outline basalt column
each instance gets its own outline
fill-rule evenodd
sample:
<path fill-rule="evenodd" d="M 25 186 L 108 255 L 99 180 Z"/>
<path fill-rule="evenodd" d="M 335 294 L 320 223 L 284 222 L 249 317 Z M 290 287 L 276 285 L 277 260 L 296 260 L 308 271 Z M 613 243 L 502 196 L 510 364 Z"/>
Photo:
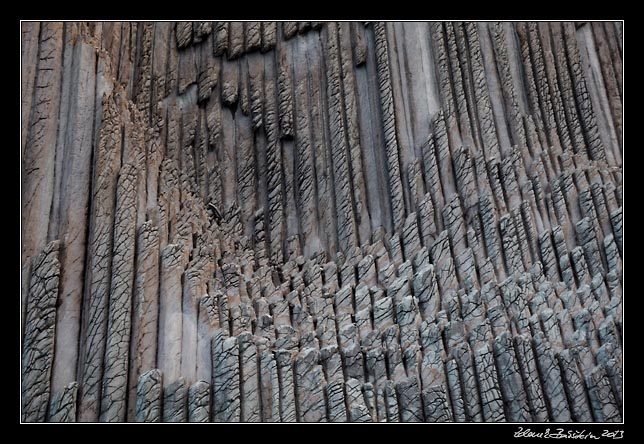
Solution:
<path fill-rule="evenodd" d="M 623 420 L 623 22 L 438 22 L 187 21 L 179 22 L 21 22 L 21 420 L 28 422 L 618 422 Z"/>

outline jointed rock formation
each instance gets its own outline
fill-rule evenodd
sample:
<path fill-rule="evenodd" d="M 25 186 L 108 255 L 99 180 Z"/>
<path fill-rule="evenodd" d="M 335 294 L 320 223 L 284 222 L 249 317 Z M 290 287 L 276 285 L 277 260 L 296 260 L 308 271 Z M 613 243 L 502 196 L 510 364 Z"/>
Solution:
<path fill-rule="evenodd" d="M 622 421 L 622 102 L 622 23 L 163 22 L 22 23 L 22 421 L 257 422 Z"/>

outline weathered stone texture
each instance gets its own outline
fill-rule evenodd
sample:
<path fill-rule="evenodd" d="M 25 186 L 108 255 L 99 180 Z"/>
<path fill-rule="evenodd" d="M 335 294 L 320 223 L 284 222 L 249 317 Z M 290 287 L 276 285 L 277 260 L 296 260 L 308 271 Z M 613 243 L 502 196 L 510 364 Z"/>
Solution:
<path fill-rule="evenodd" d="M 216 22 L 25 22 L 21 24 L 21 370 L 22 420 L 26 422 L 121 421 L 152 422 L 520 422 L 621 421 L 623 417 L 623 24 L 604 22 Z"/>

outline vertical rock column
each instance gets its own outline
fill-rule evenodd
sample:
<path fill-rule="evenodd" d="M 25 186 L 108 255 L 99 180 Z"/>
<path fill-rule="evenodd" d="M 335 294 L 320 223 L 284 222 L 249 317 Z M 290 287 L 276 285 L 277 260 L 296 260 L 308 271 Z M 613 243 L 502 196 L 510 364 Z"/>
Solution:
<path fill-rule="evenodd" d="M 366 185 L 363 173 L 363 162 L 362 155 L 363 149 L 361 144 L 356 92 L 356 78 L 351 55 L 352 49 L 350 37 L 350 23 L 343 22 L 338 24 L 338 35 L 341 59 L 343 97 L 345 110 L 347 139 L 350 159 L 350 166 L 357 234 L 360 246 L 364 244 L 370 240 L 370 218 L 367 203 Z"/>
<path fill-rule="evenodd" d="M 391 201 L 393 225 L 395 229 L 401 228 L 405 218 L 405 204 L 400 169 L 399 150 L 396 132 L 396 119 L 394 111 L 393 95 L 389 62 L 389 52 L 386 35 L 385 24 L 380 22 L 374 22 L 373 27 L 375 35 L 376 51 L 377 74 L 384 135 L 389 193 Z"/>
<path fill-rule="evenodd" d="M 139 376 L 156 367 L 158 317 L 159 303 L 158 299 L 159 271 L 159 252 L 158 229 L 148 220 L 138 229 L 136 262 L 134 288 L 134 297 L 132 321 L 132 339 L 130 345 L 129 399 L 128 406 L 128 420 L 133 421 L 135 407 L 131 401 L 135 398 Z"/>
<path fill-rule="evenodd" d="M 341 81 L 340 62 L 337 29 L 337 23 L 329 23 L 327 30 L 326 49 L 326 69 L 329 122 L 329 128 L 331 140 L 331 160 L 335 192 L 334 192 L 336 204 L 338 239 L 340 250 L 347 251 L 353 247 L 357 246 L 357 237 L 352 195 L 349 165 L 350 160 L 347 147 L 343 96 Z"/>
<path fill-rule="evenodd" d="M 27 314 L 22 351 L 22 384 L 21 388 L 22 404 L 22 420 L 26 422 L 45 422 L 50 392 L 50 380 L 54 349 L 56 309 L 60 271 L 60 264 L 58 258 L 60 241 L 53 241 L 34 259 L 31 273 L 29 293 L 26 306 Z"/>
<path fill-rule="evenodd" d="M 266 150 L 268 207 L 267 207 L 271 259 L 277 263 L 281 263 L 283 258 L 283 240 L 284 218 L 282 196 L 283 189 L 281 168 L 282 156 L 279 141 L 279 125 L 277 111 L 277 104 L 275 79 L 276 73 L 275 60 L 271 57 L 266 57 L 264 61 L 264 96 L 265 100 L 264 115 L 264 127 L 266 135 Z"/>
<path fill-rule="evenodd" d="M 161 418 L 162 404 L 162 375 L 158 369 L 154 369 L 142 374 L 138 379 L 136 397 L 136 413 L 135 418 L 136 422 L 160 422 Z"/>
<path fill-rule="evenodd" d="M 125 420 L 129 348 L 131 321 L 132 295 L 134 277 L 134 262 L 136 231 L 136 213 L 137 168 L 130 164 L 124 164 L 119 174 L 114 232 L 114 246 L 112 262 L 112 272 L 107 337 L 100 420 L 106 422 L 121 422 Z"/>
<path fill-rule="evenodd" d="M 326 408 L 324 396 L 324 390 L 326 383 L 321 365 L 318 364 L 320 354 L 316 349 L 308 348 L 301 351 L 296 359 L 295 374 L 295 382 L 297 393 L 298 420 L 302 422 L 326 422 Z"/>
<path fill-rule="evenodd" d="M 164 377 L 164 381 L 169 385 L 176 381 L 180 377 L 182 329 L 181 299 L 182 294 L 181 277 L 184 266 L 184 259 L 180 246 L 176 244 L 168 244 L 161 252 L 159 303 L 159 335 L 157 355 L 157 360 Z"/>
<path fill-rule="evenodd" d="M 68 116 L 61 116 L 56 164 L 57 181 L 53 198 L 52 211 L 58 210 L 58 214 L 52 214 L 50 237 L 55 236 L 63 242 L 60 257 L 61 265 L 60 292 L 57 313 L 56 353 L 54 363 L 52 389 L 57 392 L 76 379 L 75 370 L 78 358 L 78 345 L 81 322 L 81 307 L 84 285 L 87 244 L 87 225 L 91 193 L 92 153 L 94 146 L 94 117 L 101 119 L 100 102 L 96 104 L 97 82 L 96 50 L 93 46 L 79 41 L 73 45 L 67 44 L 64 52 L 71 51 L 71 73 L 63 79 L 63 87 L 70 94 L 61 98 L 62 103 L 67 106 Z"/>
<path fill-rule="evenodd" d="M 80 345 L 81 360 L 79 380 L 79 421 L 97 421 L 105 346 L 111 273 L 114 211 L 116 202 L 117 172 L 120 164 L 122 137 L 120 114 L 121 103 L 115 96 L 105 97 L 103 122 L 99 136 L 99 141 L 95 156 L 94 176 L 92 192 L 92 206 L 89 231 L 86 287 L 83 314 L 84 315 Z"/>
<path fill-rule="evenodd" d="M 295 121 L 296 133 L 295 142 L 297 163 L 296 167 L 298 176 L 297 183 L 297 192 L 298 196 L 297 207 L 303 251 L 307 255 L 319 249 L 318 230 L 318 211 L 315 202 L 315 159 L 312 141 L 310 112 L 309 73 L 309 65 L 296 64 L 298 68 L 294 71 L 295 89 L 294 100 L 296 117 Z M 305 41 L 298 39 L 296 49 L 296 56 L 306 59 L 306 48 Z"/>
<path fill-rule="evenodd" d="M 29 280 L 29 259 L 35 255 L 39 249 L 45 248 L 54 186 L 54 164 L 56 149 L 56 136 L 58 125 L 58 113 L 60 105 L 63 43 L 63 23 L 51 23 L 41 24 L 34 84 L 34 92 L 25 144 L 23 148 L 22 165 L 22 237 L 21 256 L 23 269 L 22 273 L 23 283 Z M 28 289 L 23 284 L 22 295 L 22 320 L 25 320 Z"/>
<path fill-rule="evenodd" d="M 72 382 L 66 386 L 63 390 L 56 393 L 52 396 L 48 416 L 48 422 L 76 422 L 76 414 L 78 386 L 77 382 Z"/>
<path fill-rule="evenodd" d="M 218 330 L 212 339 L 213 397 L 213 404 L 212 413 L 214 422 L 239 422 L 241 417 L 240 399 L 239 348 L 237 338 L 233 337 L 225 338 L 222 330 Z"/>

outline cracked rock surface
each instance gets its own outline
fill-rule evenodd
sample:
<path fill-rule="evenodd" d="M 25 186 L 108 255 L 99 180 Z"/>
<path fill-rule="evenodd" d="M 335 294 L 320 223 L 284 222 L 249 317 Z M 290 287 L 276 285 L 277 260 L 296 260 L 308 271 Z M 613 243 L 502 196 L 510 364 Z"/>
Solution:
<path fill-rule="evenodd" d="M 21 420 L 29 422 L 621 422 L 623 417 L 623 138 L 623 35 L 621 22 L 540 23 L 485 22 L 23 22 L 21 30 L 21 240 Z"/>

